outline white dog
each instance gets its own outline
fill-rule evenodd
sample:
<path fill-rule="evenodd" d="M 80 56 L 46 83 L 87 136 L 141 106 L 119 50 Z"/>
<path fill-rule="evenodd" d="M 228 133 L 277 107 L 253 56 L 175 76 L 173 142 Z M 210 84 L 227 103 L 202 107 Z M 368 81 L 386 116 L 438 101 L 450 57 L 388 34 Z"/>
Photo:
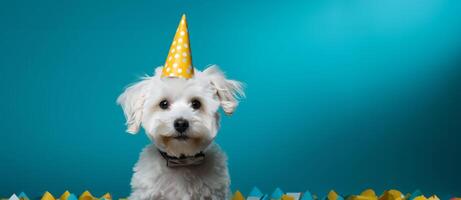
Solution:
<path fill-rule="evenodd" d="M 116 101 L 122 106 L 127 122 L 127 132 L 134 134 L 138 132 L 141 125 L 152 142 L 143 150 L 137 163 L 134 168 L 134 174 L 131 181 L 132 191 L 129 200 L 186 199 L 227 199 L 230 181 L 227 165 L 227 157 L 213 141 L 219 128 L 219 117 L 218 108 L 221 106 L 226 114 L 232 114 L 238 105 L 238 96 L 244 96 L 241 82 L 227 79 L 217 66 L 211 66 L 202 72 L 195 69 L 195 74 L 193 78 L 188 79 L 165 77 L 161 77 L 162 67 L 157 68 L 154 76 L 145 78 L 139 82 L 127 88 Z"/>

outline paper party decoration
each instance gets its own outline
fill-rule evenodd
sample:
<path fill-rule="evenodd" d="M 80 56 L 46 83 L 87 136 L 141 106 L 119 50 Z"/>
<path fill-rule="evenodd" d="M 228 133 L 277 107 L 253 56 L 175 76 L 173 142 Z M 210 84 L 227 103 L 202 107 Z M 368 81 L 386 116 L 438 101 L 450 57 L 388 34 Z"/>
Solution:
<path fill-rule="evenodd" d="M 286 195 L 289 196 L 293 197 L 294 200 L 299 200 L 301 198 L 302 194 L 302 193 L 291 192 L 287 192 Z"/>
<path fill-rule="evenodd" d="M 19 199 L 22 200 L 30 200 L 30 198 L 24 193 L 26 192 L 21 192 L 18 196 Z"/>
<path fill-rule="evenodd" d="M 421 191 L 420 190 L 416 190 L 410 195 L 409 200 L 413 200 L 417 197 L 423 195 Z"/>
<path fill-rule="evenodd" d="M 232 198 L 232 200 L 245 200 L 245 199 L 241 192 L 237 190 L 234 194 Z"/>
<path fill-rule="evenodd" d="M 421 195 L 416 197 L 412 200 L 427 200 L 427 199 L 424 195 Z"/>
<path fill-rule="evenodd" d="M 78 200 L 92 200 L 96 198 L 94 197 L 93 196 L 88 190 L 87 190 L 88 191 L 84 191 L 79 197 Z"/>
<path fill-rule="evenodd" d="M 281 200 L 295 200 L 293 196 L 288 196 L 290 195 L 283 194 L 281 198 Z"/>
<path fill-rule="evenodd" d="M 403 200 L 404 198 L 403 194 L 400 191 L 392 189 L 392 190 L 385 191 L 382 196 L 379 197 L 379 200 Z"/>
<path fill-rule="evenodd" d="M 67 198 L 67 200 L 78 200 L 78 199 L 75 194 L 73 194 L 71 193 Z"/>
<path fill-rule="evenodd" d="M 100 199 L 108 200 L 112 200 L 112 196 L 109 194 L 111 193 L 107 193 L 103 195 Z"/>
<path fill-rule="evenodd" d="M 433 195 L 429 197 L 428 200 L 440 200 L 437 195 Z"/>
<path fill-rule="evenodd" d="M 313 200 L 313 197 L 310 191 L 306 191 L 306 193 L 305 191 L 301 198 L 301 200 Z"/>
<path fill-rule="evenodd" d="M 253 188 L 247 198 L 247 200 L 260 200 L 264 195 L 257 187 L 253 187 Z"/>
<path fill-rule="evenodd" d="M 41 200 L 56 200 L 52 194 L 47 191 L 46 191 L 42 197 Z"/>
<path fill-rule="evenodd" d="M 329 192 L 326 197 L 323 198 L 326 200 L 344 200 L 342 196 L 338 195 L 334 190 L 333 190 L 329 191 Z"/>
<path fill-rule="evenodd" d="M 7 200 L 19 200 L 18 196 L 15 194 L 14 194 Z"/>
<path fill-rule="evenodd" d="M 190 45 L 189 38 L 189 34 L 187 24 L 186 17 L 187 16 L 183 15 L 180 22 L 175 35 L 174 39 L 172 43 L 164 66 L 162 70 L 162 77 L 172 77 L 190 79 L 194 74 L 194 70 L 192 64 L 192 58 Z"/>
<path fill-rule="evenodd" d="M 280 188 L 277 187 L 274 191 L 271 196 L 271 200 L 272 199 L 278 200 L 281 199 L 284 193 L 283 192 Z"/>
<path fill-rule="evenodd" d="M 349 200 L 376 200 L 379 198 L 376 195 L 375 191 L 371 189 L 367 189 L 365 190 L 359 195 L 351 195 L 349 198 Z"/>
<path fill-rule="evenodd" d="M 59 200 L 68 200 L 69 195 L 70 197 L 70 192 L 66 190 L 59 198 Z"/>

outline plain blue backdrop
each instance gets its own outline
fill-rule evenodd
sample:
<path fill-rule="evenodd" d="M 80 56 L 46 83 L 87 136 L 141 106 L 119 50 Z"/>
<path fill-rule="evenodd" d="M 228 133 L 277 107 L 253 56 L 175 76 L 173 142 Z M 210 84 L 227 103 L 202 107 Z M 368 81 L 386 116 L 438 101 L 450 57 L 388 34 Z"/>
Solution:
<path fill-rule="evenodd" d="M 97 196 L 109 191 L 117 197 L 128 196 L 131 169 L 140 151 L 149 141 L 143 133 L 134 136 L 125 133 L 123 112 L 114 102 L 125 87 L 164 62 L 181 14 L 187 13 L 194 65 L 201 70 L 208 64 L 219 64 L 229 77 L 245 82 L 247 97 L 232 117 L 223 117 L 221 131 L 216 140 L 228 154 L 233 189 L 241 189 L 246 195 L 254 184 L 269 194 L 277 185 L 287 191 L 303 191 L 307 189 L 322 195 L 332 188 L 343 194 L 357 193 L 368 187 L 376 189 L 378 193 L 394 187 L 407 193 L 419 188 L 427 195 L 434 193 L 444 198 L 461 193 L 461 0 L 387 0 L 233 1 L 66 1 L 50 0 L 40 1 L 4 1 L 0 4 L 0 196 L 8 196 L 15 192 L 25 191 L 34 197 L 48 190 L 57 195 L 68 189 L 78 194 L 88 188 Z"/>

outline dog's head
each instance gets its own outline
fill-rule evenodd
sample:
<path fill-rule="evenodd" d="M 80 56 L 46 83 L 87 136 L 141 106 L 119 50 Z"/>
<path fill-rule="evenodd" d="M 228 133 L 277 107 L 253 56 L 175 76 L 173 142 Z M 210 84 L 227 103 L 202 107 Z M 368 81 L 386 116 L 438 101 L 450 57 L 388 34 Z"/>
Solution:
<path fill-rule="evenodd" d="M 118 97 L 117 102 L 123 109 L 126 118 L 127 132 L 134 134 L 138 132 L 141 125 L 144 129 L 148 136 L 155 144 L 159 149 L 173 156 L 189 155 L 194 155 L 205 149 L 213 140 L 217 134 L 219 126 L 219 117 L 218 110 L 221 106 L 226 114 L 232 114 L 238 105 L 238 97 L 244 95 L 241 82 L 227 79 L 217 66 L 211 66 L 202 72 L 195 70 L 195 76 L 189 79 L 161 77 L 162 70 L 161 66 L 155 70 L 155 75 L 151 77 L 146 77 L 139 82 L 129 87 Z"/>

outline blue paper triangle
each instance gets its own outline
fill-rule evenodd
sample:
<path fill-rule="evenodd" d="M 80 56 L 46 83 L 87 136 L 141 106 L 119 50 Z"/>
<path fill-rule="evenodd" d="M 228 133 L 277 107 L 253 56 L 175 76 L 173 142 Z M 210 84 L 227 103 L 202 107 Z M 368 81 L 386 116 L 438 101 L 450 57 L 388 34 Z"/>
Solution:
<path fill-rule="evenodd" d="M 340 195 L 338 193 L 337 200 L 344 200 L 344 198 Z"/>
<path fill-rule="evenodd" d="M 280 188 L 277 187 L 274 191 L 271 196 L 272 199 L 281 199 L 281 197 L 282 197 L 284 193 L 283 192 Z"/>
<path fill-rule="evenodd" d="M 257 187 L 253 187 L 253 188 L 248 196 L 251 197 L 262 197 L 263 195 L 263 194 Z"/>
<path fill-rule="evenodd" d="M 313 197 L 311 193 L 309 192 L 311 191 L 307 191 L 302 195 L 301 200 L 313 200 Z"/>
<path fill-rule="evenodd" d="M 263 200 L 270 200 L 269 196 L 266 194 L 267 195 L 262 195 L 264 196 L 260 199 Z"/>
<path fill-rule="evenodd" d="M 21 192 L 18 197 L 18 198 L 22 199 L 21 198 L 25 199 L 29 199 L 29 197 L 23 192 Z"/>
<path fill-rule="evenodd" d="M 72 192 L 67 199 L 68 200 L 78 200 L 78 199 Z"/>
<path fill-rule="evenodd" d="M 409 200 L 412 200 L 417 197 L 423 195 L 421 191 L 419 190 L 415 190 L 411 195 L 409 198 Z"/>

